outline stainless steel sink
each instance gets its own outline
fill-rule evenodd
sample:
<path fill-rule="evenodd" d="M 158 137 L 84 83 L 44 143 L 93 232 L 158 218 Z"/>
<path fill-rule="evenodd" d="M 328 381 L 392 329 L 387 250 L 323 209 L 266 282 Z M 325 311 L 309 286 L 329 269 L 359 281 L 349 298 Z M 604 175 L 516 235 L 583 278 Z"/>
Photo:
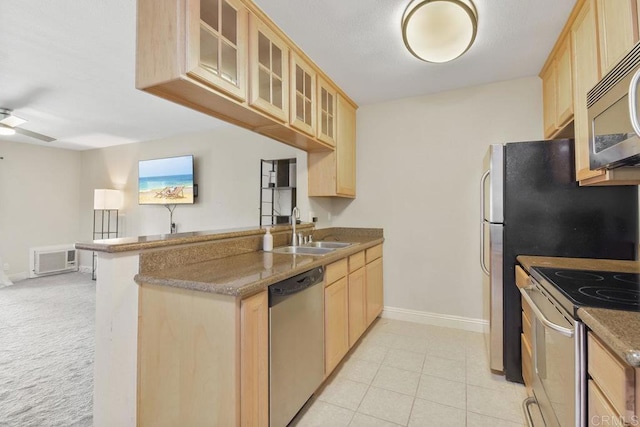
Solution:
<path fill-rule="evenodd" d="M 285 247 L 275 248 L 271 251 L 274 253 L 293 254 L 320 256 L 325 255 L 332 252 L 336 250 L 335 248 L 314 247 L 304 246 L 287 246 Z"/>
<path fill-rule="evenodd" d="M 354 245 L 355 243 L 344 242 L 324 241 L 317 241 L 309 243 L 302 245 L 306 247 L 322 248 L 341 249 Z"/>

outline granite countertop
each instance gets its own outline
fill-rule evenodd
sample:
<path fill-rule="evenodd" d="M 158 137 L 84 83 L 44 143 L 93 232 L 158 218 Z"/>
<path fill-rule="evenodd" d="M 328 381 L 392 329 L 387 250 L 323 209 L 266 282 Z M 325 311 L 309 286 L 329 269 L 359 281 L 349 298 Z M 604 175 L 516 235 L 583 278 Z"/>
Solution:
<path fill-rule="evenodd" d="M 175 287 L 205 292 L 221 294 L 237 297 L 244 297 L 257 293 L 272 284 L 319 266 L 326 265 L 350 255 L 382 243 L 384 239 L 380 237 L 349 236 L 348 233 L 340 236 L 342 241 L 347 241 L 358 244 L 345 248 L 340 249 L 323 256 L 318 256 L 283 254 L 260 251 L 231 256 L 169 269 L 137 274 L 134 279 L 139 284 L 148 284 Z"/>
<path fill-rule="evenodd" d="M 623 360 L 633 367 L 640 367 L 640 312 L 634 312 L 587 307 L 583 307 L 578 310 L 578 316 L 607 346 Z M 517 259 L 527 271 L 533 266 L 538 266 L 589 270 L 612 271 L 630 273 L 640 273 L 640 261 L 629 261 L 594 259 L 565 258 L 527 256 L 518 256 Z"/>
<path fill-rule="evenodd" d="M 115 253 L 160 248 L 178 245 L 196 243 L 215 241 L 239 237 L 245 237 L 265 234 L 264 230 L 256 227 L 247 227 L 232 229 L 188 232 L 182 233 L 120 238 L 100 240 L 96 240 L 89 242 L 80 242 L 75 244 L 76 249 L 110 253 Z M 307 231 L 315 226 L 310 223 L 297 224 L 297 229 L 301 231 Z M 292 228 L 288 225 L 276 226 L 270 228 L 273 233 Z"/>
<path fill-rule="evenodd" d="M 605 259 L 570 258 L 552 257 L 531 256 L 519 255 L 516 260 L 528 271 L 532 266 L 562 268 L 573 269 L 599 271 L 610 271 L 634 273 L 640 273 L 640 262 L 636 261 L 611 260 Z"/>

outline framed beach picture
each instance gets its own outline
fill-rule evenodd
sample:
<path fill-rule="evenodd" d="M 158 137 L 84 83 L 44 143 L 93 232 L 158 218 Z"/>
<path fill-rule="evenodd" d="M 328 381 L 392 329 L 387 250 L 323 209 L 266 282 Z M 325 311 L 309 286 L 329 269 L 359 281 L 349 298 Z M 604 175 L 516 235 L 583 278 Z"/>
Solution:
<path fill-rule="evenodd" d="M 194 160 L 193 155 L 186 155 L 175 157 L 146 160 L 139 161 L 139 205 L 149 205 L 194 204 Z"/>

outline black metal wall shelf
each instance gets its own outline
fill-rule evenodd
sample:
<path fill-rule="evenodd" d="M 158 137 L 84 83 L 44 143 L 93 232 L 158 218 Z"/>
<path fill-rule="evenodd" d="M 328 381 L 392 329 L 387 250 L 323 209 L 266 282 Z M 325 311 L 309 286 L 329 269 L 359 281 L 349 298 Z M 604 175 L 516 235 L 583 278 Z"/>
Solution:
<path fill-rule="evenodd" d="M 260 193 L 259 222 L 260 226 L 281 224 L 290 222 L 291 214 L 293 207 L 296 206 L 297 190 L 296 185 L 296 158 L 280 159 L 269 160 L 261 159 L 260 176 Z"/>

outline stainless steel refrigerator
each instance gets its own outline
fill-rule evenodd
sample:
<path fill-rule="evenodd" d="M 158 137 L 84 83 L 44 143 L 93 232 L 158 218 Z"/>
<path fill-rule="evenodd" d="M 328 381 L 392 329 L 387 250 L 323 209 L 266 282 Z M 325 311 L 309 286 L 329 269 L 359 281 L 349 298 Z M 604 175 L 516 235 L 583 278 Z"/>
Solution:
<path fill-rule="evenodd" d="M 581 187 L 575 182 L 574 153 L 573 140 L 562 140 L 523 142 L 491 145 L 485 159 L 485 170 L 481 182 L 481 267 L 488 278 L 490 329 L 490 365 L 492 370 L 504 373 L 508 380 L 522 382 L 520 342 L 521 324 L 521 309 L 520 294 L 515 284 L 516 256 L 524 255 L 621 259 L 636 260 L 638 237 L 638 186 Z"/>

